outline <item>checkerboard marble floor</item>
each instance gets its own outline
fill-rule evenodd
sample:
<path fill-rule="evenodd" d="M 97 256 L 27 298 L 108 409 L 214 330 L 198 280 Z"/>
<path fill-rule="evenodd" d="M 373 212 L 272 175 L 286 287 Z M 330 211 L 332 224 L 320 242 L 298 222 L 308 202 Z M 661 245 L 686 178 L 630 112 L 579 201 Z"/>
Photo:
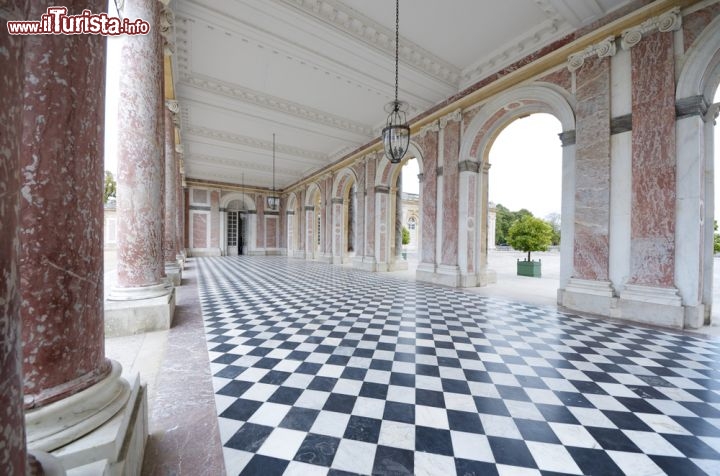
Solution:
<path fill-rule="evenodd" d="M 618 324 L 425 284 L 405 281 L 331 265 L 291 260 L 281 257 L 199 258 L 199 287 L 224 454 L 228 475 L 439 475 L 672 474 L 677 475 L 720 474 L 720 340 Z"/>

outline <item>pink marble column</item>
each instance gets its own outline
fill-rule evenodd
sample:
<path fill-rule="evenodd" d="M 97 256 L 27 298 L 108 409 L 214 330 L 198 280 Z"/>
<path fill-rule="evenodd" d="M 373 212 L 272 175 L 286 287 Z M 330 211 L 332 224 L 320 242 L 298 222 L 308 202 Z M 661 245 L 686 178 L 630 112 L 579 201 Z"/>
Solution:
<path fill-rule="evenodd" d="M 358 178 L 358 182 L 355 187 L 355 206 L 354 210 L 355 218 L 355 229 L 354 247 L 355 255 L 359 260 L 364 256 L 365 244 L 365 189 L 366 185 L 365 170 L 365 165 L 362 160 L 353 167 Z"/>
<path fill-rule="evenodd" d="M 260 249 L 265 249 L 265 195 L 257 195 L 256 199 L 257 219 L 257 224 L 256 247 Z"/>
<path fill-rule="evenodd" d="M 177 209 L 178 209 L 176 184 L 177 186 L 177 161 L 175 153 L 175 129 L 173 121 L 172 113 L 168 107 L 164 108 L 165 178 L 164 236 L 164 260 L 166 265 L 177 266 L 177 256 L 179 252 L 176 240 L 177 236 Z"/>
<path fill-rule="evenodd" d="M 162 42 L 159 28 L 153 28 L 148 35 L 124 37 L 121 55 L 118 118 L 118 168 L 117 191 L 118 243 L 117 287 L 113 291 L 111 298 L 123 299 L 127 294 L 140 294 L 138 288 L 145 288 L 142 297 L 160 296 L 167 293 L 163 285 L 164 266 L 163 245 L 163 230 L 164 172 L 163 117 L 160 113 L 163 101 L 163 64 L 159 60 L 162 54 Z M 141 18 L 153 25 L 158 25 L 161 4 L 156 0 L 125 0 L 124 16 L 131 18 Z"/>
<path fill-rule="evenodd" d="M 402 221 L 402 171 L 400 171 L 396 182 L 395 205 L 393 224 L 395 229 L 395 241 L 394 245 L 395 249 L 395 257 L 397 261 L 402 260 L 401 255 L 403 247 L 402 242 L 402 232 L 404 225 Z"/>
<path fill-rule="evenodd" d="M 458 265 L 458 233 L 459 173 L 458 168 L 460 140 L 460 121 L 449 121 L 444 130 L 444 140 L 442 145 L 444 149 L 443 178 L 443 226 L 442 231 L 443 239 L 441 264 L 453 266 Z"/>
<path fill-rule="evenodd" d="M 185 215 L 184 210 L 185 206 L 184 201 L 184 195 L 182 183 L 182 176 L 180 159 L 178 158 L 175 177 L 176 206 L 175 210 L 176 216 L 176 245 L 178 254 L 175 259 L 184 261 L 185 255 L 184 229 L 185 227 Z"/>
<path fill-rule="evenodd" d="M 0 25 L 0 51 L 6 51 L 0 71 L 0 86 L 4 92 L 0 97 L 0 292 L 4 297 L 0 302 L 0 314 L 5 322 L 0 328 L 0 405 L 0 467 L 8 474 L 27 474 L 27 460 L 23 406 L 22 362 L 19 281 L 18 269 L 19 239 L 18 221 L 20 192 L 18 156 L 22 145 L 20 138 L 23 89 L 23 73 L 22 62 L 24 50 L 23 37 L 7 35 L 6 20 L 1 20 Z M 21 16 L 19 7 L 16 12 Z"/>
<path fill-rule="evenodd" d="M 423 160 L 423 178 L 420 180 L 422 205 L 421 210 L 422 215 L 421 220 L 422 232 L 421 249 L 421 263 L 423 263 L 434 266 L 436 259 L 436 223 L 437 205 L 436 201 L 437 193 L 437 165 L 438 143 L 438 133 L 430 130 L 422 139 L 421 145 L 424 151 Z"/>
<path fill-rule="evenodd" d="M 672 287 L 674 282 L 676 170 L 674 63 L 673 46 L 673 34 L 657 32 L 646 36 L 631 50 L 632 60 L 632 207 L 631 270 L 630 283 L 658 287 Z"/>
<path fill-rule="evenodd" d="M 609 218 L 610 196 L 610 58 L 587 59 L 581 68 L 576 72 L 577 96 L 576 119 L 576 167 L 574 265 L 573 277 L 590 280 L 609 281 Z"/>
<path fill-rule="evenodd" d="M 68 397 L 97 383 L 109 374 L 111 365 L 104 355 L 103 298 L 103 156 L 105 69 L 105 38 L 90 35 L 62 36 L 46 35 L 25 38 L 24 64 L 26 77 L 36 79 L 24 82 L 24 103 L 20 155 L 22 198 L 20 206 L 21 248 L 20 266 L 23 330 L 23 358 L 26 409 L 34 409 Z M 69 7 L 70 12 L 87 8 L 93 11 L 103 11 L 106 5 L 102 0 L 77 2 Z M 32 2 L 30 18 L 39 18 L 53 1 Z"/>

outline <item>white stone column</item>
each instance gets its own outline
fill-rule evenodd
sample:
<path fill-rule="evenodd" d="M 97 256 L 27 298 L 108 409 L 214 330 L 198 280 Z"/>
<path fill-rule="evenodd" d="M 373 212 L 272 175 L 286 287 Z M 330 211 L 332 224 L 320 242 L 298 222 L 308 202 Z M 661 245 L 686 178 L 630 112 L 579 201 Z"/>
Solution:
<path fill-rule="evenodd" d="M 164 111 L 164 137 L 165 145 L 164 158 L 165 162 L 164 211 L 164 237 L 163 244 L 165 273 L 168 281 L 175 286 L 180 286 L 182 279 L 182 273 L 177 259 L 179 248 L 176 241 L 177 237 L 177 193 L 176 188 L 177 160 L 175 148 L 175 130 L 173 114 L 173 109 L 177 110 L 174 101 L 166 101 Z"/>
<path fill-rule="evenodd" d="M 699 113 L 678 119 L 676 123 L 678 183 L 677 188 L 677 221 L 675 229 L 676 239 L 674 280 L 685 307 L 685 327 L 697 328 L 703 325 L 705 318 L 703 301 L 707 298 L 702 285 L 706 282 L 705 265 L 707 264 L 712 272 L 712 254 L 708 254 L 705 244 L 707 237 L 705 232 L 706 228 L 713 229 L 712 217 L 709 217 L 710 222 L 706 224 L 705 194 L 707 162 L 711 158 L 705 157 L 706 143 L 706 125 L 699 111 L 695 111 Z M 712 296 L 712 286 L 708 293 Z"/>
<path fill-rule="evenodd" d="M 609 250 L 609 278 L 617 294 L 621 292 L 630 275 L 631 210 L 632 206 L 632 99 L 631 83 L 632 79 L 630 51 L 620 50 L 611 59 L 611 105 L 611 168 Z"/>
<path fill-rule="evenodd" d="M 377 185 L 374 190 L 375 200 L 375 249 L 376 271 L 389 271 L 389 227 L 391 226 L 390 213 L 389 214 L 390 206 L 389 199 L 390 191 L 389 187 L 382 185 Z M 394 227 L 394 212 L 393 214 L 392 224 Z"/>

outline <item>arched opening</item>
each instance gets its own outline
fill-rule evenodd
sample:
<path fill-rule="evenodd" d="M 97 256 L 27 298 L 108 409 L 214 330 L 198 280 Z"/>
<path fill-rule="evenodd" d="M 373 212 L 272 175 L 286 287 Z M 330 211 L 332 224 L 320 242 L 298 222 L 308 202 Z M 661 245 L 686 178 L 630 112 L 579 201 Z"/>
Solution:
<path fill-rule="evenodd" d="M 488 191 L 489 196 L 488 219 L 488 266 L 495 271 L 500 285 L 509 285 L 518 290 L 520 286 L 531 284 L 535 293 L 540 293 L 550 302 L 554 302 L 559 285 L 560 269 L 560 258 L 562 182 L 562 148 L 558 136 L 562 131 L 562 125 L 552 114 L 539 113 L 512 119 L 499 133 L 490 148 L 488 155 L 489 172 Z M 531 250 L 532 268 L 521 263 L 527 259 L 527 250 L 523 251 L 512 248 L 509 230 L 513 224 L 525 216 L 531 216 L 542 220 L 552 228 L 551 242 L 547 251 Z M 517 275 L 525 272 L 526 267 L 531 277 L 539 278 L 539 282 L 529 282 L 527 277 Z"/>
<path fill-rule="evenodd" d="M 297 196 L 293 193 L 288 196 L 286 211 L 287 241 L 287 256 L 293 257 L 298 249 L 298 243 L 299 237 L 298 228 L 299 218 L 296 214 L 297 204 Z"/>
<path fill-rule="evenodd" d="M 332 262 L 338 264 L 350 264 L 355 254 L 356 242 L 356 232 L 358 228 L 356 221 L 357 211 L 357 204 L 356 187 L 357 179 L 355 174 L 351 169 L 347 168 L 338 173 L 334 181 L 332 191 Z"/>
<path fill-rule="evenodd" d="M 398 184 L 400 201 L 399 214 L 400 223 L 395 229 L 395 247 L 399 246 L 401 258 L 407 263 L 407 268 L 411 271 L 415 271 L 419 261 L 420 239 L 420 224 L 421 211 L 419 171 L 419 164 L 416 157 L 412 157 L 404 162 L 400 171 Z M 400 237 L 396 236 L 399 229 Z"/>
<path fill-rule="evenodd" d="M 379 171 L 377 184 L 382 188 L 386 187 L 387 194 L 376 194 L 380 200 L 376 205 L 379 211 L 378 217 L 380 225 L 376 245 L 379 246 L 378 253 L 378 265 L 380 270 L 397 271 L 409 270 L 413 272 L 417 269 L 419 259 L 418 252 L 420 244 L 420 234 L 421 198 L 420 177 L 422 173 L 422 157 L 420 149 L 412 142 L 406 156 L 400 164 L 392 165 L 388 162 Z M 403 244 L 403 230 L 409 231 L 407 227 L 409 215 L 414 217 L 417 235 L 414 254 L 410 256 L 407 248 L 408 244 Z"/>
<path fill-rule="evenodd" d="M 320 258 L 320 254 L 322 239 L 322 194 L 318 185 L 313 182 L 308 189 L 305 206 L 306 220 L 306 259 L 315 260 Z"/>

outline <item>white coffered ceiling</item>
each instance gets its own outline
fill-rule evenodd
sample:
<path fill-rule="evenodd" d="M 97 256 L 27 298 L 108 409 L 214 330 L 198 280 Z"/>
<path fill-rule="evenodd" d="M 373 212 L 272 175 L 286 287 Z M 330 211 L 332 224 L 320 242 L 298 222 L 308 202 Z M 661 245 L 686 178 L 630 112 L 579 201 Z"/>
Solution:
<path fill-rule="evenodd" d="M 383 106 L 394 98 L 394 40 L 395 2 L 391 0 L 176 0 L 174 4 L 176 35 L 176 93 L 181 105 L 186 174 L 188 178 L 267 187 L 272 186 L 272 133 L 276 133 L 276 187 L 283 188 L 376 138 L 386 118 Z M 623 5 L 628 0 L 400 0 L 400 99 L 410 103 L 409 118 L 414 116 L 499 69 Z"/>

